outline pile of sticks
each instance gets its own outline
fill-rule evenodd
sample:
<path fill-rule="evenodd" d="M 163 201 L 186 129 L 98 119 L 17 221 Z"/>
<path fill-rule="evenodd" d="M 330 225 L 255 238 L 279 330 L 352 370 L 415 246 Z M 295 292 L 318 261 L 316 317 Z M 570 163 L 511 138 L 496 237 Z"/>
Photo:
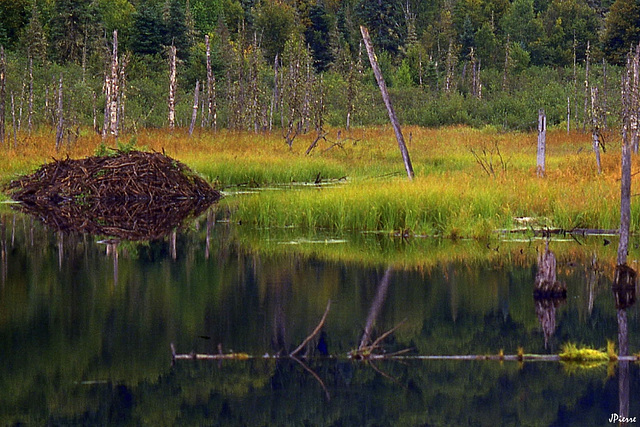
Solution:
<path fill-rule="evenodd" d="M 181 224 L 186 217 L 198 215 L 219 198 L 221 194 L 183 164 L 163 154 L 133 151 L 117 153 L 113 156 L 107 156 L 59 160 L 43 165 L 35 173 L 13 180 L 7 188 L 13 199 L 20 202 L 20 209 L 37 216 L 46 224 L 59 231 L 72 231 L 117 237 L 129 240 L 144 240 L 160 238 Z"/>

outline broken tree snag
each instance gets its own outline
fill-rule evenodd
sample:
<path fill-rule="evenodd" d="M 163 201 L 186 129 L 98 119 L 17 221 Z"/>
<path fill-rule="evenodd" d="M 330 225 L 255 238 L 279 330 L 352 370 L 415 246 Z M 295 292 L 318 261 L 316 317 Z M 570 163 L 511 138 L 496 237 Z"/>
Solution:
<path fill-rule="evenodd" d="M 169 90 L 168 105 L 169 109 L 168 116 L 169 127 L 172 131 L 175 127 L 175 99 L 177 87 L 176 78 L 176 47 L 172 45 L 170 48 L 169 63 Z"/>
<path fill-rule="evenodd" d="M 374 51 L 369 34 L 368 29 L 361 25 L 360 28 L 371 65 L 377 82 L 382 94 L 383 100 L 387 109 L 389 117 L 395 133 L 399 148 L 401 152 L 408 177 L 411 181 L 414 178 L 414 173 L 407 148 L 402 134 L 401 129 L 390 99 L 385 82 Z"/>
<path fill-rule="evenodd" d="M 536 299 L 547 298 L 561 298 L 566 297 L 566 286 L 564 283 L 557 281 L 556 272 L 556 258 L 553 252 L 548 249 L 548 241 L 544 252 L 539 255 L 538 262 L 538 270 L 536 274 L 534 286 L 534 296 Z"/>
<path fill-rule="evenodd" d="M 109 130 L 111 134 L 117 138 L 118 136 L 118 130 L 117 126 L 118 122 L 118 102 L 119 84 L 118 79 L 119 75 L 118 70 L 118 37 L 117 30 L 114 30 L 113 35 L 113 48 L 111 62 L 111 75 L 110 82 L 111 86 L 109 104 Z"/>
<path fill-rule="evenodd" d="M 198 109 L 199 95 L 199 82 L 197 79 L 194 91 L 194 103 L 193 105 L 191 123 L 189 129 L 189 136 L 192 136 L 196 122 Z"/>
<path fill-rule="evenodd" d="M 538 116 L 538 134 L 537 157 L 537 175 L 540 177 L 544 177 L 545 173 L 546 151 L 546 115 L 543 109 L 540 109 Z"/>
<path fill-rule="evenodd" d="M 632 118 L 637 117 L 638 111 L 638 77 L 640 65 L 640 51 L 636 50 L 637 51 L 628 53 L 626 69 L 622 74 L 621 96 L 622 104 L 622 137 L 621 160 L 621 191 L 620 228 L 619 230 L 620 238 L 617 256 L 617 265 L 626 264 L 629 239 L 630 217 L 631 187 L 631 143 L 629 134 L 631 130 Z"/>
<path fill-rule="evenodd" d="M 63 101 L 63 78 L 62 73 L 59 80 L 58 94 L 57 111 L 56 109 L 57 119 L 57 123 L 55 143 L 55 150 L 58 151 L 61 145 L 63 137 L 64 127 Z"/>
<path fill-rule="evenodd" d="M 601 174 L 602 170 L 601 165 L 601 160 L 599 147 L 600 145 L 600 130 L 599 117 L 600 115 L 598 111 L 599 108 L 598 103 L 598 87 L 591 87 L 591 118 L 592 144 L 596 159 L 598 174 Z"/>

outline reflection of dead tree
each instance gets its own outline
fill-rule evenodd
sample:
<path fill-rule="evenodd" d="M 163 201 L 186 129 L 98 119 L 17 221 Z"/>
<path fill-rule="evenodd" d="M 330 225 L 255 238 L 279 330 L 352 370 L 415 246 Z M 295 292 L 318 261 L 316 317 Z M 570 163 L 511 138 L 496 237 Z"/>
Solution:
<path fill-rule="evenodd" d="M 549 339 L 552 337 L 555 332 L 556 326 L 556 308 L 565 303 L 567 299 L 559 298 L 542 298 L 540 299 L 535 299 L 535 311 L 543 331 L 545 343 L 545 348 L 547 348 Z"/>
<path fill-rule="evenodd" d="M 380 343 L 398 329 L 404 322 L 404 320 L 399 324 L 395 326 L 381 335 L 376 339 L 372 341 L 373 331 L 376 320 L 379 316 L 387 296 L 392 272 L 392 268 L 388 267 L 379 283 L 377 292 L 372 303 L 361 340 L 357 349 L 350 352 L 349 356 L 354 359 L 359 360 L 370 359 L 376 351 L 380 349 Z M 402 354 L 408 352 L 409 348 L 395 353 L 383 355 L 374 355 L 377 356 L 389 356 Z"/>
<path fill-rule="evenodd" d="M 392 268 L 388 267 L 385 272 L 383 277 L 380 281 L 376 295 L 372 303 L 365 326 L 364 332 L 359 345 L 358 350 L 361 350 L 369 345 L 371 342 L 372 331 L 376 320 L 385 302 L 390 282 L 392 272 Z"/>

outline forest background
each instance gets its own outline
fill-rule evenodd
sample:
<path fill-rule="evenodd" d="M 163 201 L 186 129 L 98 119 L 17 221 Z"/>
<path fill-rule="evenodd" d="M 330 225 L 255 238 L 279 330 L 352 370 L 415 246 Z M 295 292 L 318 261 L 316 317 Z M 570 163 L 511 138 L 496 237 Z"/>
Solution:
<path fill-rule="evenodd" d="M 368 26 L 401 123 L 432 127 L 458 124 L 507 130 L 535 129 L 538 108 L 545 108 L 549 125 L 583 128 L 590 126 L 590 87 L 599 87 L 605 128 L 618 121 L 620 71 L 630 47 L 640 39 L 640 2 L 633 0 L 439 0 L 428 1 L 286 0 L 4 0 L 0 2 L 0 42 L 6 54 L 6 87 L 0 98 L 6 117 L 7 134 L 47 123 L 55 127 L 62 113 L 68 134 L 88 125 L 101 132 L 108 77 L 113 74 L 114 30 L 118 30 L 119 132 L 169 126 L 169 93 L 171 45 L 176 47 L 175 125 L 187 127 L 192 121 L 195 102 L 198 112 L 197 126 L 261 132 L 281 127 L 289 144 L 299 134 L 328 125 L 336 127 L 365 126 L 386 123 L 388 119 L 362 44 L 359 25 Z M 195 100 L 196 85 L 201 96 Z"/>

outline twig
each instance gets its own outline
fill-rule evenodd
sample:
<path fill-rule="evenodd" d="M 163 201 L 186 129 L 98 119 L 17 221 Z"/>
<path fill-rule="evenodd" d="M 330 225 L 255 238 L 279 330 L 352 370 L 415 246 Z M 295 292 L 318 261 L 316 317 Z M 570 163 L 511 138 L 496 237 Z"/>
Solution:
<path fill-rule="evenodd" d="M 320 321 L 312 333 L 294 350 L 288 355 L 291 357 L 293 357 L 298 353 L 307 345 L 309 341 L 319 333 L 323 326 L 327 316 L 330 309 L 331 302 L 329 299 L 324 313 Z"/>

